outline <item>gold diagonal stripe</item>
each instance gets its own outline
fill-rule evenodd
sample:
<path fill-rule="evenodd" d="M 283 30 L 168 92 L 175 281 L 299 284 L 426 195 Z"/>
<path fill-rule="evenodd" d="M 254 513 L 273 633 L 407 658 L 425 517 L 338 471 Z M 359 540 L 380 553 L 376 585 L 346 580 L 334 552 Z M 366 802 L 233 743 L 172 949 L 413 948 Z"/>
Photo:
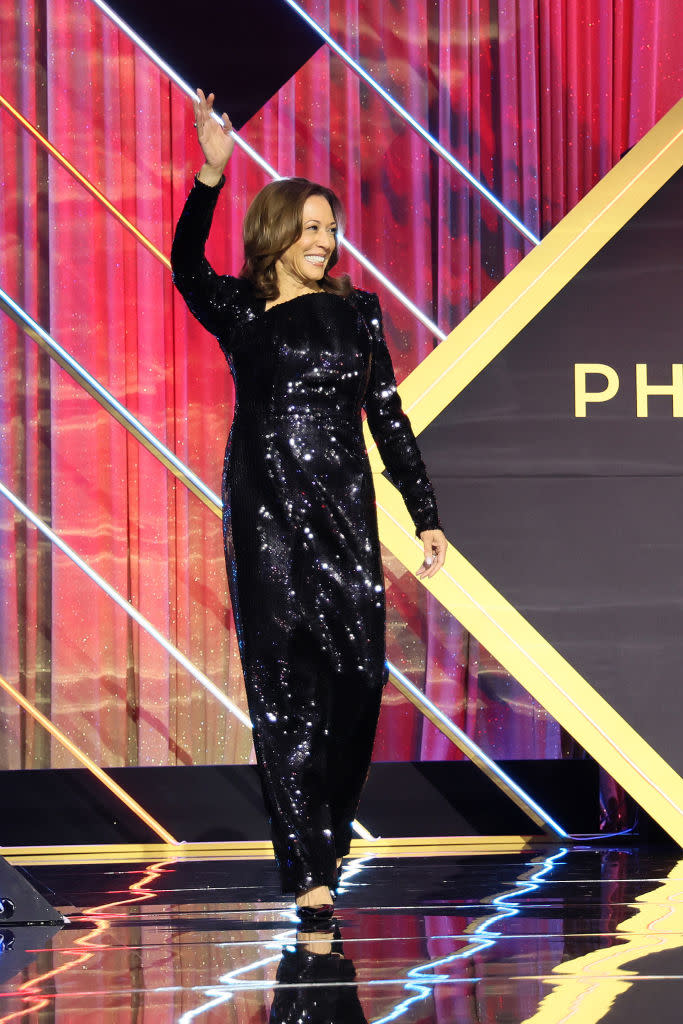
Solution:
<path fill-rule="evenodd" d="M 468 385 L 631 218 L 683 164 L 683 103 L 682 99 L 591 191 L 504 279 L 438 347 L 429 354 L 402 383 L 399 393 L 417 435 Z"/>
<path fill-rule="evenodd" d="M 0 93 L 0 105 L 45 149 L 101 204 L 114 216 L 125 229 L 131 232 L 142 245 L 170 270 L 170 261 L 110 200 L 84 175 L 26 118 Z"/>
<path fill-rule="evenodd" d="M 0 687 L 28 714 L 36 721 L 89 771 L 142 821 L 165 842 L 175 847 L 179 842 L 122 787 L 45 716 L 30 701 L 5 679 L 0 675 Z"/>
<path fill-rule="evenodd" d="M 431 423 L 450 403 L 631 218 L 683 164 L 683 99 L 648 133 L 562 221 L 403 382 L 399 391 L 416 435 Z M 547 711 L 613 776 L 676 841 L 683 845 L 683 779 L 454 547 L 449 549 L 445 568 L 426 584 L 449 612 L 471 631 Z M 382 464 L 365 423 L 364 427 L 374 470 L 381 541 L 411 571 L 419 564 L 421 548 L 398 491 L 381 475 Z"/>

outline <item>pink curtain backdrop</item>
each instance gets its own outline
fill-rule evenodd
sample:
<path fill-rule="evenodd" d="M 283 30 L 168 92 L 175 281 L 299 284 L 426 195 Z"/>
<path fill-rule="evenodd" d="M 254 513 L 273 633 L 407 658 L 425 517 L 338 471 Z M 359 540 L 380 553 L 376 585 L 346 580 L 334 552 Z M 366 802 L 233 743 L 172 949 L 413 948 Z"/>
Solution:
<path fill-rule="evenodd" d="M 521 0 L 503 7 L 466 0 L 327 3 L 307 0 L 306 9 L 538 235 L 547 232 L 683 93 L 679 0 Z M 29 136 L 5 110 L 0 110 L 0 284 L 216 492 L 233 406 L 232 381 L 215 341 L 189 316 L 164 267 Z M 240 666 L 226 583 L 219 522 L 19 331 L 0 314 L 0 477 L 243 708 Z M 347 205 L 349 238 L 445 331 L 454 326 L 531 247 L 327 48 L 322 48 L 240 132 L 282 175 L 300 174 L 332 184 Z M 0 670 L 102 765 L 237 762 L 251 757 L 250 737 L 81 573 L 45 543 L 0 498 Z M 87 0 L 30 0 L 0 11 L 0 91 L 166 255 L 177 216 L 200 160 L 189 101 Z M 386 552 L 389 658 L 495 757 L 561 756 L 559 728 L 394 558 Z M 220 271 L 237 272 L 241 264 L 240 230 L 247 203 L 268 178 L 243 152 L 235 151 L 210 242 L 209 257 Z M 375 754 L 378 761 L 457 758 L 457 751 L 388 687 Z M 436 341 L 374 279 L 343 257 L 356 284 L 379 292 L 399 381 L 430 351 Z M 63 766 L 73 763 L 2 696 L 0 768 Z"/>

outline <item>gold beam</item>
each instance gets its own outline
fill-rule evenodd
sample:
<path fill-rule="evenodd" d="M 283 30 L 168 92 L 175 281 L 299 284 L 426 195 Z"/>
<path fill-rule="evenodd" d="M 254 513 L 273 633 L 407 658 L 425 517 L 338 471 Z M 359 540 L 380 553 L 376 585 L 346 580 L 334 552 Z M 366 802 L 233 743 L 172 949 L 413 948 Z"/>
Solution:
<path fill-rule="evenodd" d="M 426 427 L 630 219 L 683 164 L 683 99 L 643 138 L 561 222 L 402 383 L 400 394 L 416 434 Z M 679 844 L 683 845 L 683 780 L 663 759 L 452 545 L 442 571 L 424 583 L 446 609 L 485 645 L 492 654 L 577 741 L 645 808 Z M 397 490 L 381 474 L 381 461 L 375 449 L 373 459 L 381 542 L 410 570 L 421 547 Z"/>
<path fill-rule="evenodd" d="M 171 857 L 175 860 L 217 860 L 274 859 L 272 843 L 265 841 L 245 841 L 205 843 L 189 842 L 179 846 L 159 844 L 118 844 L 8 847 L 0 848 L 0 855 L 15 865 L 31 865 L 65 863 L 108 863 L 141 862 Z M 547 840 L 534 836 L 499 836 L 484 835 L 457 837 L 399 837 L 378 839 L 371 842 L 359 839 L 352 839 L 349 857 L 374 856 L 438 856 L 479 855 L 484 856 L 501 852 L 521 853 L 529 849 L 548 846 Z"/>
<path fill-rule="evenodd" d="M 0 93 L 0 105 L 44 148 L 100 203 L 115 217 L 124 228 L 134 235 L 137 240 L 163 264 L 170 270 L 170 260 L 113 204 L 106 197 L 91 181 L 87 178 L 28 120 Z"/>
<path fill-rule="evenodd" d="M 0 687 L 28 714 L 44 728 L 71 754 L 142 821 L 164 841 L 174 849 L 178 846 L 178 841 L 133 798 L 84 752 L 78 747 L 56 726 L 4 678 L 0 675 Z"/>
<path fill-rule="evenodd" d="M 683 103 L 682 99 L 651 130 L 561 221 L 476 307 L 404 380 L 398 389 L 416 435 L 426 428 L 453 400 L 509 343 L 670 178 L 683 164 Z M 372 441 L 368 431 L 365 439 Z"/>

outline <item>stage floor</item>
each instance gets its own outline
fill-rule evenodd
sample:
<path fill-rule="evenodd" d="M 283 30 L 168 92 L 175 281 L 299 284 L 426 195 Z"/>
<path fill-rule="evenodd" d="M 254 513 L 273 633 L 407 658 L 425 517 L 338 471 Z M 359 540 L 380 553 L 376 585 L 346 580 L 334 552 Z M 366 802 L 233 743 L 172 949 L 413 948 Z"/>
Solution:
<path fill-rule="evenodd" d="M 298 936 L 291 902 L 280 896 L 273 861 L 225 855 L 107 862 L 107 855 L 75 856 L 7 857 L 15 864 L 22 864 L 70 921 L 53 935 L 36 929 L 16 930 L 14 949 L 0 954 L 0 1024 L 11 1021 L 104 1022 L 153 1024 L 299 1022 L 318 1024 L 369 1022 L 507 1024 L 590 1024 L 603 1020 L 623 1024 L 680 1022 L 683 1002 L 683 866 L 678 849 L 661 846 L 603 846 L 537 847 L 510 851 L 495 845 L 426 856 L 364 855 L 348 861 L 332 935 Z M 9 976 L 12 963 L 20 973 Z"/>

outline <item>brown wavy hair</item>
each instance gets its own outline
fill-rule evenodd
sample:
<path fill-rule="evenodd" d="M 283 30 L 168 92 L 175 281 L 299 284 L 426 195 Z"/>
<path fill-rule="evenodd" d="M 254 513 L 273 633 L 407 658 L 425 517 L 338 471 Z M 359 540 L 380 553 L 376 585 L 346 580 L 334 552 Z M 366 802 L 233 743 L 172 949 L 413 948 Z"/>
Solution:
<path fill-rule="evenodd" d="M 276 263 L 291 245 L 299 239 L 303 232 L 303 207 L 309 196 L 320 195 L 329 202 L 339 230 L 343 227 L 344 212 L 340 200 L 331 189 L 300 176 L 273 181 L 260 190 L 249 206 L 243 225 L 244 263 L 239 276 L 251 281 L 257 294 L 269 301 L 280 296 L 277 281 Z M 344 296 L 351 292 L 352 286 L 349 276 L 329 277 L 329 271 L 339 260 L 339 247 L 337 243 L 329 259 L 320 284 L 322 290 Z"/>

